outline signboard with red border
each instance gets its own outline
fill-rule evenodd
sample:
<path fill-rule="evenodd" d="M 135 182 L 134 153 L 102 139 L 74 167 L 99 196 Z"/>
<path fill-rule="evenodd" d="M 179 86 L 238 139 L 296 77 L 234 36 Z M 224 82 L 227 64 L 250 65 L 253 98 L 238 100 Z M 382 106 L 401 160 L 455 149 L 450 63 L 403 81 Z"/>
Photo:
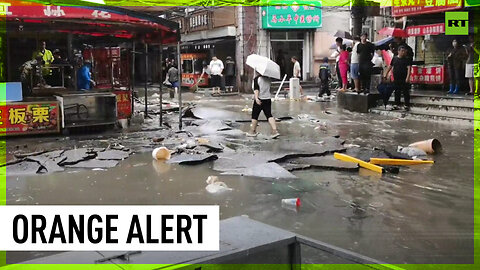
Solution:
<path fill-rule="evenodd" d="M 129 119 L 132 113 L 132 109 L 131 96 L 130 91 L 114 91 L 115 95 L 116 95 L 117 105 L 117 118 L 120 119 Z"/>
<path fill-rule="evenodd" d="M 184 74 L 186 73 L 182 74 L 182 86 L 191 87 L 197 84 L 198 83 L 198 86 L 208 86 L 209 80 L 208 81 L 208 76 L 209 75 L 205 74 L 201 77 L 200 78 L 200 74 Z M 198 82 L 199 81 L 200 79 L 200 82 Z"/>
<path fill-rule="evenodd" d="M 0 134 L 11 135 L 24 135 L 33 134 L 56 133 L 60 133 L 60 127 L 59 102 L 20 102 L 18 103 L 8 103 L 5 105 L 0 106 Z"/>
<path fill-rule="evenodd" d="M 430 84 L 439 85 L 444 84 L 445 76 L 445 67 L 441 65 L 431 66 L 417 66 L 413 65 L 411 72 L 411 83 L 416 84 Z"/>
<path fill-rule="evenodd" d="M 394 17 L 398 17 L 415 15 L 431 13 L 438 13 L 453 10 L 461 9 L 463 6 L 463 0 L 392 0 L 392 14 Z"/>
<path fill-rule="evenodd" d="M 407 31 L 408 36 L 418 36 L 433 35 L 437 35 L 445 33 L 445 24 L 443 23 L 439 23 L 437 24 L 423 25 L 415 26 L 411 26 L 406 28 L 406 33 Z"/>

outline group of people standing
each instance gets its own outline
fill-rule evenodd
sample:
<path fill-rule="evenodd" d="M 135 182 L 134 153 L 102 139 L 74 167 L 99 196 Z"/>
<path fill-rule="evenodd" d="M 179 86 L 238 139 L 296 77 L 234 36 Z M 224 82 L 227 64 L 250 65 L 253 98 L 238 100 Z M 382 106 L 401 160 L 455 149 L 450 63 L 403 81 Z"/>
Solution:
<path fill-rule="evenodd" d="M 347 91 L 350 79 L 352 82 L 352 90 L 359 94 L 362 93 L 366 94 L 370 93 L 371 77 L 376 69 L 378 74 L 382 74 L 385 81 L 393 79 L 392 86 L 395 91 L 395 109 L 400 103 L 401 94 L 404 94 L 405 104 L 405 109 L 409 110 L 410 105 L 409 100 L 410 79 L 411 67 L 414 55 L 411 47 L 407 45 L 404 39 L 397 37 L 394 38 L 394 42 L 390 44 L 390 53 L 394 57 L 384 73 L 383 69 L 384 65 L 380 51 L 376 49 L 375 45 L 369 41 L 367 32 L 354 37 L 352 47 L 348 48 L 343 39 L 339 37 L 336 40 L 337 49 L 333 56 L 336 57 L 336 70 L 338 81 L 338 91 Z M 328 65 L 328 58 L 324 58 L 324 60 L 320 67 L 319 76 L 321 83 L 319 96 L 321 97 L 325 94 L 330 95 L 328 87 L 328 81 L 330 77 Z M 393 76 L 388 75 L 392 72 Z"/>
<path fill-rule="evenodd" d="M 339 79 L 339 84 L 338 91 L 346 91 L 347 89 L 349 79 L 348 76 L 348 72 L 350 72 L 350 76 L 354 83 L 354 90 L 358 93 L 364 92 L 365 93 L 369 93 L 371 73 L 374 65 L 372 61 L 375 54 L 375 45 L 368 41 L 368 35 L 364 32 L 360 37 L 356 36 L 353 41 L 353 48 L 348 49 L 342 38 L 337 38 L 336 41 L 337 48 L 336 55 L 336 68 L 337 76 Z"/>
<path fill-rule="evenodd" d="M 77 76 L 77 90 L 88 90 L 96 83 L 92 80 L 91 71 L 91 63 L 88 59 L 77 63 L 70 62 L 67 58 L 64 57 L 59 49 L 51 50 L 47 49 L 47 45 L 46 41 L 41 41 L 38 45 L 38 49 L 33 52 L 31 60 L 27 61 L 20 66 L 20 77 L 22 84 L 22 91 L 24 96 L 28 96 L 32 94 L 33 87 L 55 87 L 64 86 L 74 88 L 74 83 L 73 74 L 74 66 L 78 67 Z"/>
<path fill-rule="evenodd" d="M 358 93 L 363 93 L 368 94 L 370 91 L 371 76 L 375 68 L 382 69 L 383 67 L 383 62 L 381 54 L 376 50 L 375 45 L 368 40 L 368 33 L 362 33 L 361 36 L 354 36 L 352 47 L 348 47 L 340 37 L 336 39 L 336 43 L 337 49 L 334 55 L 336 58 L 336 71 L 339 85 L 338 90 L 341 91 L 346 91 L 349 84 L 349 79 L 353 80 L 352 88 Z M 413 51 L 411 47 L 407 45 L 403 39 L 399 38 L 396 38 L 391 48 L 393 55 L 398 55 L 398 47 L 404 47 L 407 51 L 407 57 L 413 62 Z"/>
<path fill-rule="evenodd" d="M 478 70 L 475 69 L 476 63 L 478 69 L 479 51 L 478 47 L 475 47 L 474 36 L 470 34 L 468 43 L 462 46 L 460 46 L 458 41 L 455 38 L 452 42 L 452 48 L 447 53 L 447 60 L 449 76 L 450 76 L 449 94 L 458 94 L 463 80 L 468 78 L 469 88 L 469 92 L 466 94 L 473 95 L 473 94 L 478 95 L 478 90 L 476 87 L 475 78 L 478 78 Z"/>

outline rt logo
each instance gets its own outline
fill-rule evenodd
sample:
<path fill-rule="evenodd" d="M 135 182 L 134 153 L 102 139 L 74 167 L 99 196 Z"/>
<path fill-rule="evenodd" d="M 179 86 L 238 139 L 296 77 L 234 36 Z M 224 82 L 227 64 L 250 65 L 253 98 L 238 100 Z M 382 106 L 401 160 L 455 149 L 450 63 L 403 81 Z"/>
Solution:
<path fill-rule="evenodd" d="M 448 35 L 468 35 L 469 31 L 469 20 L 468 12 L 446 12 L 445 15 L 445 34 Z"/>

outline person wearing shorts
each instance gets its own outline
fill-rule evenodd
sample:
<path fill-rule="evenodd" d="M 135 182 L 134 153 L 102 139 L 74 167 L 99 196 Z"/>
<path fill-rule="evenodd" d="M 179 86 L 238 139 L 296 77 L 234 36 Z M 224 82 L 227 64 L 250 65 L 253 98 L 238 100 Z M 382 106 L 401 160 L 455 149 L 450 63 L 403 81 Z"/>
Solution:
<path fill-rule="evenodd" d="M 360 69 L 359 62 L 359 57 L 357 49 L 360 42 L 360 37 L 355 35 L 354 40 L 354 45 L 352 49 L 351 57 L 350 72 L 351 79 L 355 80 L 354 81 L 355 90 L 358 94 L 360 91 L 359 70 Z"/>
<path fill-rule="evenodd" d="M 475 51 L 475 47 L 474 36 L 470 34 L 469 39 L 469 44 L 465 45 L 465 48 L 468 56 L 466 64 L 465 75 L 469 82 L 470 92 L 466 94 L 474 95 L 473 94 L 477 93 L 475 82 L 475 77 L 478 81 L 478 75 L 476 76 L 476 73 L 478 73 L 478 64 L 474 64 L 478 62 L 479 56 L 477 52 Z"/>
<path fill-rule="evenodd" d="M 222 85 L 222 74 L 224 67 L 223 62 L 215 56 L 213 56 L 211 61 L 210 64 L 211 78 L 211 82 L 213 89 L 213 93 L 211 94 L 220 94 L 220 92 Z"/>
<path fill-rule="evenodd" d="M 272 131 L 271 138 L 275 138 L 280 135 L 277 130 L 275 118 L 272 116 L 271 109 L 271 96 L 270 92 L 271 80 L 270 78 L 263 76 L 259 75 L 254 78 L 254 98 L 252 112 L 252 118 L 250 131 L 247 134 L 248 137 L 254 137 L 258 135 L 256 130 L 258 123 L 258 119 L 261 112 L 263 111 L 271 127 Z"/>

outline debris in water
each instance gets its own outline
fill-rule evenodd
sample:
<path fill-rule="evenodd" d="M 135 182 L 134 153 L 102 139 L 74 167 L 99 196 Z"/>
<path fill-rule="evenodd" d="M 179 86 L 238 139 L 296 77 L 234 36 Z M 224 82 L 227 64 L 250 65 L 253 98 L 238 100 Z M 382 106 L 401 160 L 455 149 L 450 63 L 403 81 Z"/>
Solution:
<path fill-rule="evenodd" d="M 208 184 L 205 189 L 210 193 L 219 193 L 233 190 L 233 189 L 228 187 L 224 182 L 221 182 L 219 181 L 217 176 L 209 176 L 206 181 L 207 185 Z"/>
<path fill-rule="evenodd" d="M 398 146 L 398 150 L 396 150 L 400 153 L 405 154 L 411 157 L 424 156 L 428 155 L 427 154 L 426 152 L 418 148 L 414 147 L 406 147 Z"/>
<path fill-rule="evenodd" d="M 175 156 L 166 162 L 170 164 L 177 163 L 183 165 L 194 165 L 218 159 L 217 155 L 211 154 L 181 154 Z"/>
<path fill-rule="evenodd" d="M 270 163 L 265 163 L 246 168 L 226 171 L 221 174 L 230 175 L 238 175 L 256 177 L 264 178 L 279 179 L 296 179 L 297 177 L 276 163 L 274 162 L 268 162 Z"/>
<path fill-rule="evenodd" d="M 158 160 L 167 160 L 171 158 L 171 154 L 170 150 L 169 150 L 165 147 L 158 147 L 160 148 L 155 148 L 152 153 L 152 155 L 153 159 Z"/>

